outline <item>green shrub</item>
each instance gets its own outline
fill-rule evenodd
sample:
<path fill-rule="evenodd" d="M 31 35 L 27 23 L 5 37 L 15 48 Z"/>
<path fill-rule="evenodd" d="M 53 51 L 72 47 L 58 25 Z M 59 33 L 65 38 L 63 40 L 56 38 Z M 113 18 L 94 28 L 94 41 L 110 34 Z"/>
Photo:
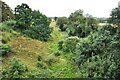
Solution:
<path fill-rule="evenodd" d="M 78 43 L 79 39 L 78 37 L 74 36 L 75 37 L 69 37 L 64 40 L 65 41 L 61 41 L 57 44 L 60 44 L 58 45 L 60 50 L 62 50 L 64 52 L 70 53 L 68 52 L 73 53 L 75 52 L 76 44 Z"/>
<path fill-rule="evenodd" d="M 50 77 L 51 73 L 52 72 L 48 69 L 42 69 L 38 70 L 33 70 L 29 72 L 28 77 L 31 78 L 46 78 Z"/>
<path fill-rule="evenodd" d="M 91 31 L 92 33 L 92 30 L 90 26 L 86 26 L 86 24 L 85 23 L 77 24 L 76 27 L 74 23 L 70 23 L 72 24 L 69 24 L 66 30 L 67 31 L 69 36 L 77 36 L 83 38 L 88 36 L 88 34 L 89 36 Z"/>
<path fill-rule="evenodd" d="M 5 22 L 4 22 L 8 27 L 13 28 L 16 23 L 16 21 L 14 20 L 10 20 Z"/>
<path fill-rule="evenodd" d="M 22 33 L 28 36 L 29 37 L 34 38 L 32 39 L 37 39 L 43 41 L 47 41 L 51 36 L 52 28 L 51 28 L 48 26 L 46 26 L 42 24 L 39 25 L 34 27 L 32 27 L 29 29 L 23 31 Z"/>
<path fill-rule="evenodd" d="M 78 60 L 79 60 L 81 65 L 81 62 L 85 62 L 83 61 L 86 60 L 91 57 L 95 55 L 102 55 L 103 52 L 108 49 L 109 45 L 110 45 L 112 40 L 112 35 L 111 37 L 110 32 L 104 29 L 105 30 L 101 29 L 97 32 L 96 32 L 85 38 L 80 40 L 77 45 L 76 50 L 76 54 L 80 56 Z"/>
<path fill-rule="evenodd" d="M 120 62 L 119 63 L 120 59 L 117 57 L 120 57 L 119 52 L 120 54 L 120 51 L 118 47 L 120 47 L 119 41 L 120 43 L 120 37 L 118 36 L 119 34 L 119 29 L 115 30 L 117 31 L 115 33 L 113 29 L 112 31 L 109 27 L 107 29 L 103 27 L 104 28 L 99 29 L 99 31 L 93 34 L 92 34 L 85 38 L 81 39 L 80 40 L 77 45 L 76 48 L 76 57 L 75 59 L 77 64 L 79 68 L 79 72 L 78 73 L 80 77 L 91 77 L 89 78 L 93 77 L 98 78 L 104 77 L 102 78 L 112 78 L 117 79 L 120 74 L 119 72 L 120 70 L 119 68 Z"/>
<path fill-rule="evenodd" d="M 4 32 L 3 34 L 2 32 L 2 41 L 1 39 L 2 43 L 8 43 L 13 37 L 14 36 L 10 33 L 8 33 Z"/>
<path fill-rule="evenodd" d="M 106 53 L 102 56 L 98 55 L 90 57 L 92 58 L 86 59 L 88 60 L 83 63 L 85 64 L 82 64 L 78 67 L 80 68 L 78 72 L 78 76 L 80 77 L 89 78 L 87 77 L 92 78 L 110 78 L 117 79 L 118 77 L 119 74 L 120 76 L 119 70 L 120 72 L 119 65 L 115 64 L 119 62 L 115 62 L 113 58 L 112 60 L 111 53 Z"/>
<path fill-rule="evenodd" d="M 22 74 L 28 71 L 27 66 L 23 64 L 20 60 L 18 60 L 15 58 L 14 57 L 11 61 L 10 67 L 8 69 L 4 70 L 3 69 L 2 77 L 5 78 L 24 78 L 26 76 Z"/>
<path fill-rule="evenodd" d="M 12 50 L 11 51 L 11 46 L 8 44 L 0 44 L 0 50 L 1 48 L 0 56 L 6 56 L 10 54 Z"/>
<path fill-rule="evenodd" d="M 11 32 L 12 29 L 14 29 L 14 25 L 16 24 L 16 21 L 12 20 L 8 20 L 10 21 L 6 21 L 0 24 L 2 32 L 3 31 Z"/>

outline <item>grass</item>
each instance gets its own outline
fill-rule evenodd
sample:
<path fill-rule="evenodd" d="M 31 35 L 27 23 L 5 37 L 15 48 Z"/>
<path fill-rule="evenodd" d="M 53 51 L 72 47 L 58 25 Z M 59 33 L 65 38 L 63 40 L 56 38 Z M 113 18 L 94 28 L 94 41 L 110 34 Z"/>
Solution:
<path fill-rule="evenodd" d="M 65 35 L 66 37 L 67 33 L 63 32 L 62 33 L 56 24 L 55 20 L 53 23 L 53 20 L 50 24 L 50 25 L 53 29 L 53 33 L 51 34 L 52 36 L 52 40 L 47 42 L 47 47 L 48 45 L 49 51 L 50 53 L 54 53 L 58 52 L 58 42 L 61 40 L 65 39 Z"/>
<path fill-rule="evenodd" d="M 37 61 L 37 58 L 39 54 L 43 55 L 43 53 L 47 53 L 47 51 L 44 45 L 45 44 L 39 41 L 35 40 L 34 40 L 27 38 L 26 38 L 22 36 L 18 37 L 15 39 L 9 42 L 9 43 L 12 47 L 12 51 L 13 51 L 12 55 L 10 55 L 10 56 L 6 58 L 5 62 L 6 64 L 10 60 L 14 57 L 18 58 L 20 60 L 25 64 L 31 69 L 34 69 Z"/>
<path fill-rule="evenodd" d="M 52 77 L 56 77 L 57 79 L 57 77 L 64 78 L 71 78 L 76 77 L 76 71 L 77 73 L 75 65 L 71 65 L 74 63 L 71 63 L 68 59 L 63 56 L 65 55 L 61 53 L 61 56 L 57 57 L 59 60 L 58 62 L 52 64 L 54 65 L 50 66 L 50 68 L 52 72 Z M 49 51 L 52 55 L 53 52 L 53 54 L 59 52 L 58 47 L 58 43 L 60 40 L 64 40 L 67 35 L 67 33 L 63 32 L 60 31 L 58 27 L 54 26 L 53 26 L 54 32 L 53 30 L 52 36 L 53 40 L 48 42 L 49 50 Z M 51 22 L 51 25 L 55 25 L 53 24 L 55 23 L 52 24 Z"/>

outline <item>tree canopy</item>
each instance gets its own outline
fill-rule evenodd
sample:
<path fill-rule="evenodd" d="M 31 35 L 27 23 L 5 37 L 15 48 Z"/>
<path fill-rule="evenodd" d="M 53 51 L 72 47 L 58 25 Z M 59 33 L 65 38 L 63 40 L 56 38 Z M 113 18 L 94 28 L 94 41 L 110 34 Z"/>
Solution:
<path fill-rule="evenodd" d="M 113 26 L 120 27 L 120 6 L 119 6 L 115 8 L 111 11 L 111 22 L 115 25 Z"/>
<path fill-rule="evenodd" d="M 1 19 L 2 23 L 4 21 L 6 21 L 10 19 L 14 19 L 14 17 L 13 10 L 4 2 L 0 0 L 0 3 L 1 7 L 0 5 L 1 10 L 0 11 L 1 11 L 0 15 L 2 12 L 2 16 L 1 14 L 0 17 L 2 17 L 2 21 Z"/>

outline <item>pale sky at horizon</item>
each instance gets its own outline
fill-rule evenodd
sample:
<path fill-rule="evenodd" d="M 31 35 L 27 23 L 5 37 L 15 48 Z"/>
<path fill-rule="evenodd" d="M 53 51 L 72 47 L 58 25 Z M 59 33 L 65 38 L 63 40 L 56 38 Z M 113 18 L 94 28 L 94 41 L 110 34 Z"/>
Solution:
<path fill-rule="evenodd" d="M 49 17 L 53 17 L 58 16 L 56 17 L 67 16 L 67 18 L 70 14 L 71 13 L 75 11 L 76 10 L 80 9 L 84 10 L 85 15 L 86 14 L 89 14 L 93 16 L 94 17 L 109 17 L 110 13 L 113 8 L 118 7 L 118 3 L 120 0 L 1 0 L 3 1 L 7 4 L 13 9 L 18 5 L 22 5 L 20 4 L 25 3 L 29 5 L 29 7 L 33 9 L 38 10 L 42 13 Z"/>

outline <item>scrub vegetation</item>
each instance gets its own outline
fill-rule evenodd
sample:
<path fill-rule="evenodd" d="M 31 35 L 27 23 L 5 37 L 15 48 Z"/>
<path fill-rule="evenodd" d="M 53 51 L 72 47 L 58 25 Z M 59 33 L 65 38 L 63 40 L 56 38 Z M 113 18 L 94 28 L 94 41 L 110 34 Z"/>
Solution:
<path fill-rule="evenodd" d="M 0 48 L 1 50 L 0 55 L 1 53 L 0 59 L 2 63 L 2 70 L 1 70 L 3 79 L 14 78 L 104 78 L 108 78 L 118 80 L 119 77 L 120 79 L 120 7 L 115 8 L 111 10 L 110 17 L 106 19 L 95 18 L 88 14 L 85 17 L 84 12 L 84 11 L 80 9 L 73 12 L 68 16 L 70 17 L 56 17 L 52 19 L 43 14 L 38 10 L 34 10 L 26 4 L 24 3 L 20 5 L 17 5 L 13 11 L 5 2 L 1 1 L 2 5 L 2 22 L 0 22 L 1 32 L 0 31 L 1 37 Z M 101 22 L 105 24 L 103 25 L 99 25 Z"/>

